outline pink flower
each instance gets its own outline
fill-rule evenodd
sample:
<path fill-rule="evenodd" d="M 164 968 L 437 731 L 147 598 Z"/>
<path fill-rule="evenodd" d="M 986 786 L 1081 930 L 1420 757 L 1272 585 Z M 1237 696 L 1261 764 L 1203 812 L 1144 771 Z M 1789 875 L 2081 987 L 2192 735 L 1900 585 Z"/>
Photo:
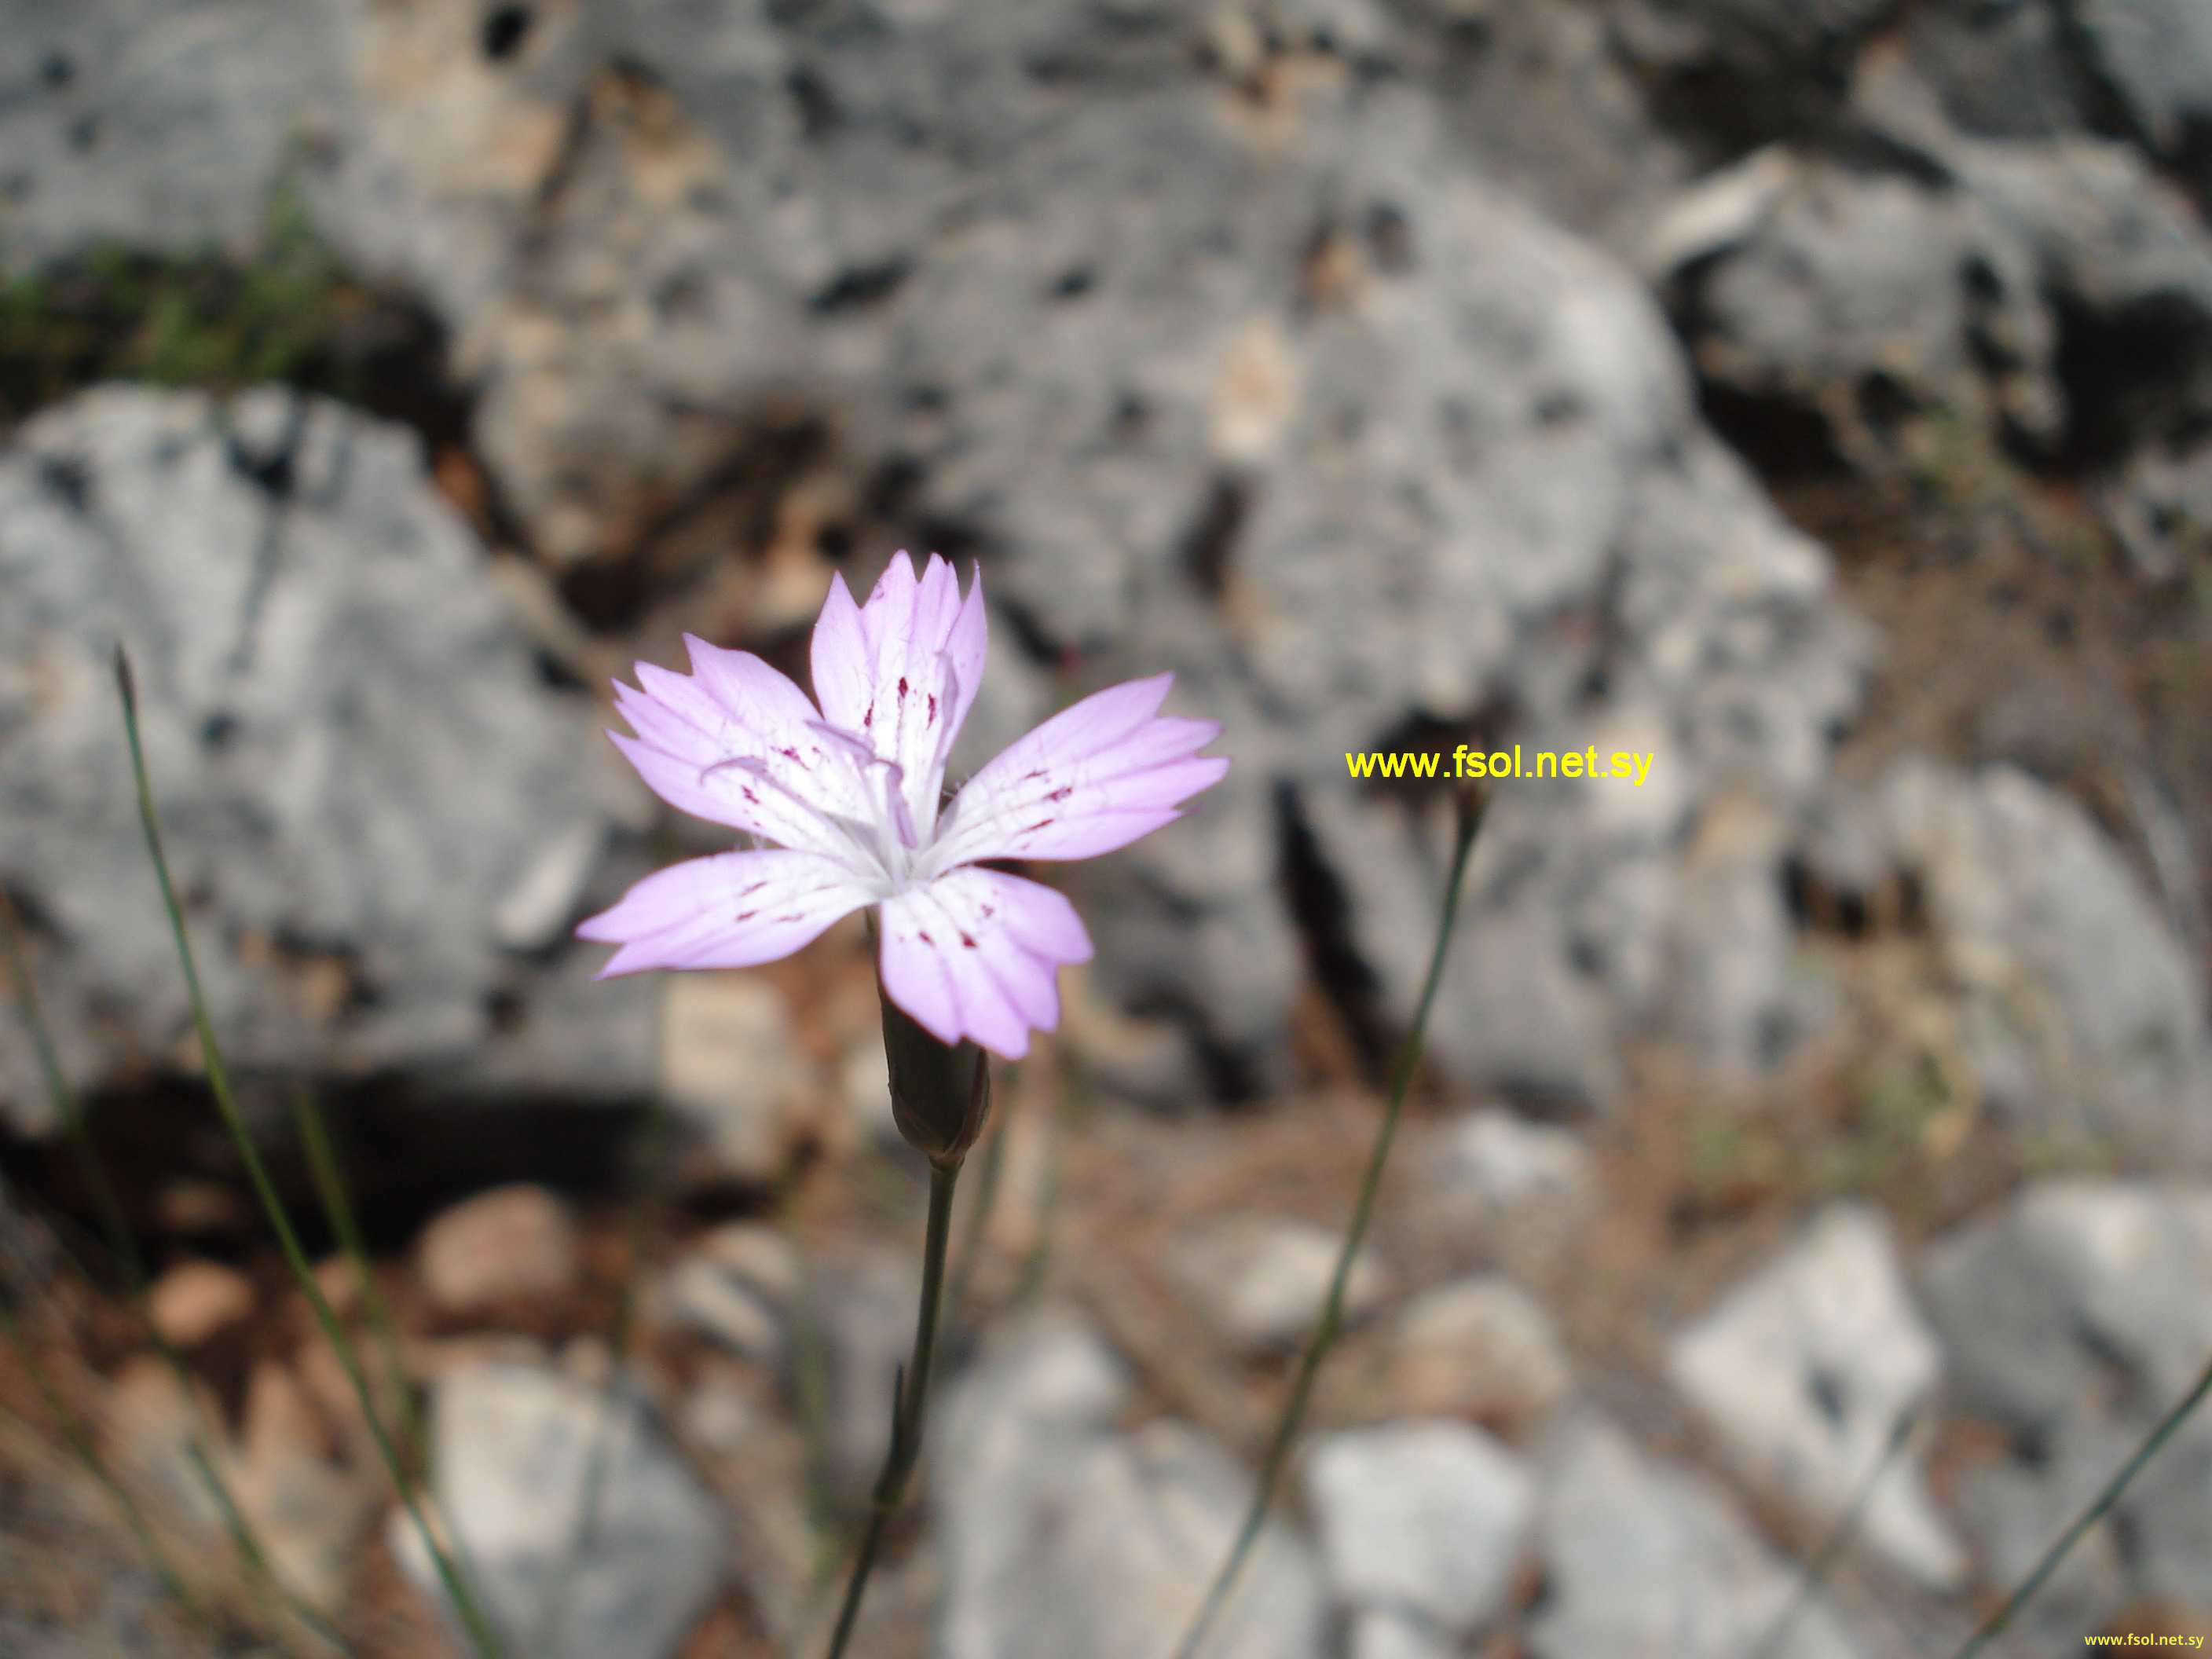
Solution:
<path fill-rule="evenodd" d="M 969 1039 L 1007 1059 L 1025 1054 L 1030 1030 L 1056 1026 L 1058 967 L 1090 959 L 1093 946 L 1073 905 L 1052 888 L 981 866 L 981 860 L 1077 860 L 1118 849 L 1181 816 L 1178 805 L 1224 776 L 1230 761 L 1195 753 L 1220 732 L 1218 722 L 1159 715 L 1172 674 L 1126 683 L 1085 698 L 1007 746 L 940 808 L 946 759 L 978 690 L 988 650 L 980 569 L 963 600 L 953 567 L 933 554 L 920 579 L 902 551 L 860 608 L 836 575 L 811 640 L 817 708 L 791 680 L 757 656 L 686 637 L 691 675 L 637 664 L 638 690 L 617 682 L 617 706 L 637 735 L 609 734 L 653 791 L 675 807 L 774 844 L 688 860 L 641 879 L 617 905 L 579 926 L 579 937 L 621 945 L 599 977 L 654 969 L 755 966 L 794 952 L 853 910 L 879 906 L 881 982 L 891 1000 L 945 1044 Z"/>

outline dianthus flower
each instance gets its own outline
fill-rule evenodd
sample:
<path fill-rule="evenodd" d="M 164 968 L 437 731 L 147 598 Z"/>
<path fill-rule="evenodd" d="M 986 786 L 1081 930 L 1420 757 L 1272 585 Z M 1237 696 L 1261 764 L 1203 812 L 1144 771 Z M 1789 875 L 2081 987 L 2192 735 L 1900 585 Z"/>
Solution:
<path fill-rule="evenodd" d="M 811 635 L 811 670 L 819 709 L 793 681 L 759 657 L 685 636 L 693 672 L 687 676 L 640 662 L 635 689 L 617 682 L 617 706 L 636 735 L 609 734 L 655 793 L 683 811 L 749 833 L 770 846 L 692 859 L 642 878 L 616 905 L 578 927 L 579 937 L 621 945 L 599 976 L 655 969 L 756 966 L 796 951 L 841 918 L 869 905 L 878 910 L 879 977 L 884 996 L 943 1044 L 969 1040 L 1008 1060 L 1026 1053 L 1030 1032 L 1058 1023 L 1057 968 L 1089 959 L 1092 944 L 1074 908 L 1054 889 L 983 865 L 985 860 L 1072 860 L 1113 852 L 1179 817 L 1181 803 L 1224 776 L 1230 761 L 1196 753 L 1220 732 L 1218 722 L 1160 715 L 1171 674 L 1125 683 L 1085 698 L 1011 744 L 944 802 L 945 763 L 982 679 L 988 642 L 980 568 L 963 598 L 953 567 L 933 554 L 919 579 L 903 551 L 894 557 L 863 607 L 836 574 Z"/>

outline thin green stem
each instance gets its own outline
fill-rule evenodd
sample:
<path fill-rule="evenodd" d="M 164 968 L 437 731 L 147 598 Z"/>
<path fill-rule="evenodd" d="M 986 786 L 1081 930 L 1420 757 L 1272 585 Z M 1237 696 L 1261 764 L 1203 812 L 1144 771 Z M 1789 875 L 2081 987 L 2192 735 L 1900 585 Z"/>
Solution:
<path fill-rule="evenodd" d="M 372 1330 L 382 1354 L 399 1411 L 401 1451 L 410 1469 L 420 1469 L 425 1443 L 421 1422 L 389 1307 L 377 1285 L 350 1194 L 323 1116 L 310 1087 L 303 1082 L 295 1094 L 295 1115 L 311 1176 L 326 1218 L 348 1262 Z"/>
<path fill-rule="evenodd" d="M 106 1234 L 109 1249 L 124 1273 L 131 1304 L 141 1329 L 189 1407 L 198 1395 L 183 1356 L 150 1315 L 150 1276 L 143 1249 L 95 1143 L 76 1095 L 66 1079 L 30 973 L 13 908 L 0 894 L 0 950 L 7 959 L 21 1021 L 30 1036 L 53 1109 L 65 1128 L 79 1170 Z M 197 1431 L 185 1440 L 185 1458 L 217 1511 L 223 1530 L 250 1577 L 324 1640 L 347 1653 L 351 1648 L 327 1616 L 279 1577 L 246 1515 Z"/>
<path fill-rule="evenodd" d="M 838 1559 L 829 1542 L 837 1528 L 837 1507 L 831 1487 L 830 1456 L 828 1445 L 830 1405 L 825 1339 L 817 1314 L 818 1292 L 811 1265 L 802 1254 L 789 1308 L 793 1355 L 793 1389 L 794 1407 L 806 1453 L 808 1511 L 817 1540 L 810 1595 L 824 1595 Z"/>
<path fill-rule="evenodd" d="M 898 1507 L 921 1449 L 951 1225 L 953 1197 L 960 1165 L 956 1162 L 933 1165 L 923 1263 L 923 1277 L 913 1354 L 895 1386 L 893 1423 L 885 1462 L 872 1495 L 870 1513 L 830 1650 L 829 1659 L 842 1659 L 887 1523 Z"/>
<path fill-rule="evenodd" d="M 1011 1110 L 1000 1121 L 984 1146 L 976 1196 L 970 1206 L 964 1240 L 951 1271 L 945 1294 L 943 1323 L 947 1330 L 957 1331 L 982 1252 L 989 1221 L 994 1209 L 1003 1175 Z M 1003 1096 L 1010 1079 L 1002 1075 L 997 1086 Z"/>
<path fill-rule="evenodd" d="M 371 1389 L 355 1350 L 316 1280 L 285 1205 L 265 1166 L 235 1097 L 212 1025 L 180 905 L 162 848 L 158 822 L 142 743 L 133 678 L 126 653 L 118 647 L 116 671 L 143 830 L 177 948 L 210 1091 L 289 1269 L 354 1389 L 375 1446 L 473 1646 L 482 1659 L 501 1659 L 502 1650 L 496 1635 L 444 1548 L 438 1543 L 387 1431 L 376 1411 Z"/>
<path fill-rule="evenodd" d="M 1403 1107 L 1422 1053 L 1425 1029 L 1442 981 L 1466 872 L 1483 817 L 1480 804 L 1470 800 L 1462 811 L 1433 948 L 1413 1021 L 1395 1060 L 1384 1114 L 1371 1149 L 1350 1223 L 1316 1328 L 1301 1359 L 1286 1407 L 1277 1425 L 1243 1524 L 1195 1618 L 1176 1650 L 1176 1659 L 1194 1659 L 1223 1608 L 1261 1531 L 1291 1447 L 1300 1428 L 1321 1364 L 1340 1333 L 1345 1294 L 1353 1263 L 1367 1230 Z"/>
<path fill-rule="evenodd" d="M 2212 1392 L 2212 1359 L 2209 1361 L 2193 1385 L 2152 1431 L 2083 1511 L 2061 1535 L 2027 1577 L 1954 1655 L 1952 1659 L 1972 1659 L 1997 1636 L 2057 1568 L 2081 1538 L 2111 1510 L 2134 1479 Z"/>
<path fill-rule="evenodd" d="M 1753 1651 L 1752 1659 L 1777 1659 L 1802 1613 L 1812 1603 L 1861 1523 L 1873 1495 L 1889 1468 L 1907 1446 L 1923 1413 L 1921 1405 L 1899 1416 L 1887 1439 L 1836 1525 L 1804 1565 L 1795 1592 Z"/>

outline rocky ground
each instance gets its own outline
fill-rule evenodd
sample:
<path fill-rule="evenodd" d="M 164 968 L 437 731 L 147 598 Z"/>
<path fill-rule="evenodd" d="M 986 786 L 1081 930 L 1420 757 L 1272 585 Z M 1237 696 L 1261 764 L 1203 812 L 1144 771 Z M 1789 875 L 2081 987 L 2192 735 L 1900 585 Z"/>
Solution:
<path fill-rule="evenodd" d="M 1753 1653 L 1863 1657 L 1946 1652 L 2021 1575 L 2212 1354 L 2212 24 L 2194 0 L 1285 0 L 1277 4 L 139 0 L 14 0 L 0 74 L 0 864 L 61 1052 L 159 1269 L 151 1310 L 191 1365 L 193 1400 L 145 1352 L 27 1044 L 0 1046 L 8 1265 L 40 1365 L 149 1506 L 240 1652 L 316 1648 L 232 1560 L 189 1461 L 213 1443 L 284 1576 L 379 1656 L 447 1641 L 428 1571 L 213 1119 L 132 808 L 107 659 L 125 641 L 215 1020 L 286 1190 L 313 1209 L 291 1103 L 311 1080 L 357 1191 L 398 1340 L 431 1486 L 521 1651 L 631 1656 L 809 1650 L 881 1445 L 911 1316 L 921 1181 L 890 1131 L 866 945 L 848 929 L 767 970 L 598 983 L 572 923 L 712 831 L 661 812 L 600 738 L 609 678 L 698 632 L 803 672 L 805 634 L 833 568 L 865 585 L 897 546 L 982 562 L 996 649 L 956 771 L 1097 684 L 1172 667 L 1177 709 L 1221 718 L 1235 770 L 1183 823 L 1066 878 L 1099 944 L 1057 1038 L 1008 1079 L 957 1245 L 959 1307 L 921 1508 L 873 1589 L 860 1644 L 879 1656 L 1164 1656 L 1231 1534 L 1315 1307 L 1426 954 L 1450 826 L 1441 789 L 1350 785 L 1342 751 L 1498 743 L 1654 750 L 1643 790 L 1518 781 L 1496 794 L 1407 1128 L 1304 1450 L 1219 1650 L 1260 1659 Z M 208 1651 L 173 1612 L 15 1353 L 0 1380 L 0 1650 L 30 1656 Z M 2212 1421 L 2184 1431 L 2021 1620 L 2014 1651 L 2212 1626 Z M 370 1308 L 313 1229 L 327 1283 L 365 1336 Z M 1800 1565 L 1844 1528 L 1832 1572 L 1802 1597 Z M 577 1495 L 599 1468 L 599 1520 L 579 1548 Z"/>

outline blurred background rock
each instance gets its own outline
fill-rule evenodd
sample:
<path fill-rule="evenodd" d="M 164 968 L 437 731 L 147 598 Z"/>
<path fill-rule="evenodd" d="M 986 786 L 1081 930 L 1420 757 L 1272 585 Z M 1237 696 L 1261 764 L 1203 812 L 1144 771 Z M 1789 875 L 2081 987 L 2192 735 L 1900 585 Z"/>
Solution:
<path fill-rule="evenodd" d="M 1186 821 L 1071 878 L 1099 945 L 1056 1041 L 1009 1080 L 928 1498 L 863 1626 L 877 1656 L 1164 1655 L 1234 1525 L 1422 969 L 1450 833 L 1443 787 L 1349 783 L 1345 750 L 1511 744 L 1654 750 L 1645 788 L 1522 781 L 1500 788 L 1474 869 L 1417 1102 L 1299 1478 L 1220 1651 L 1260 1656 L 1748 1654 L 1847 1513 L 1855 1535 L 1786 1651 L 1872 1658 L 1944 1650 L 2028 1565 L 2212 1352 L 2212 13 L 2195 0 L 4 0 L 0 15 L 0 865 L 64 1057 L 165 1273 L 155 1301 L 224 1424 L 246 1504 L 369 1653 L 425 1653 L 443 1639 L 335 1373 L 270 1257 L 204 1102 L 185 1002 L 137 835 L 106 658 L 119 637 L 138 661 L 150 758 L 220 1031 L 285 1177 L 307 1195 L 284 1103 L 306 1078 L 330 1112 L 430 1415 L 436 1482 L 515 1627 L 560 1568 L 635 1237 L 644 1249 L 602 1551 L 573 1590 L 564 1652 L 768 1653 L 806 1628 L 880 1444 L 909 1311 L 920 1188 L 890 1133 L 865 945 L 854 928 L 760 973 L 599 984 L 569 927 L 653 865 L 721 840 L 646 799 L 600 737 L 608 678 L 697 632 L 794 671 L 832 569 L 865 586 L 895 547 L 982 561 L 997 648 L 956 771 L 1087 689 L 1165 667 L 1238 764 Z M 220 1579 L 220 1540 L 176 1469 L 192 1405 L 143 1364 L 26 1042 L 0 1048 L 5 1164 L 43 1341 Z M 0 1646 L 26 1655 L 161 1650 L 159 1595 L 7 1370 Z M 2212 1424 L 2178 1440 L 2023 1621 L 2022 1653 L 2101 1630 L 2205 1628 Z M 635 1231 L 626 1181 L 654 1101 L 673 1127 Z"/>

